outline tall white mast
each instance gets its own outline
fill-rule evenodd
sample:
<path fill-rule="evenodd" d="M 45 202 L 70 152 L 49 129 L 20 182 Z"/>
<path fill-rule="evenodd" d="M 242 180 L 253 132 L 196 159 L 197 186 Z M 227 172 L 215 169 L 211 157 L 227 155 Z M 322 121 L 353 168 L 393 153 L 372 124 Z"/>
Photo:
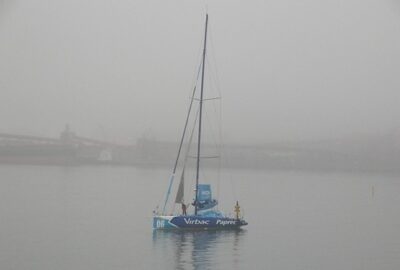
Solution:
<path fill-rule="evenodd" d="M 204 81 L 205 66 L 206 48 L 207 38 L 208 18 L 208 14 L 206 14 L 205 30 L 204 45 L 203 50 L 202 69 L 201 86 L 199 114 L 199 118 L 198 139 L 197 160 L 196 176 L 196 180 L 195 199 L 195 215 L 197 215 L 198 209 L 198 196 L 199 174 L 200 162 L 201 138 L 202 116 L 203 97 Z"/>

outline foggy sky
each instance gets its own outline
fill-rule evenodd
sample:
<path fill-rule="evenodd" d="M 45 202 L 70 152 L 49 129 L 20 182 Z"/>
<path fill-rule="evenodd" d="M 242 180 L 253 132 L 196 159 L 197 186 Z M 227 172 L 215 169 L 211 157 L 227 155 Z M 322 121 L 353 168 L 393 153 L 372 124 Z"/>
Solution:
<path fill-rule="evenodd" d="M 205 2 L 197 0 L 142 1 L 66 0 L 14 1 L 2 0 L 0 7 L 0 132 L 19 133 L 48 136 L 57 136 L 67 122 L 80 135 L 118 141 L 131 141 L 148 133 L 161 140 L 177 140 L 180 134 L 189 100 L 189 96 L 197 66 L 204 25 Z M 329 1 L 309 0 L 251 1 L 215 0 L 207 2 L 213 51 L 223 98 L 223 133 L 227 141 L 242 142 L 263 142 L 285 140 L 307 140 L 333 138 L 368 133 L 372 134 L 389 132 L 400 127 L 400 9 L 396 0 L 343 0 Z"/>

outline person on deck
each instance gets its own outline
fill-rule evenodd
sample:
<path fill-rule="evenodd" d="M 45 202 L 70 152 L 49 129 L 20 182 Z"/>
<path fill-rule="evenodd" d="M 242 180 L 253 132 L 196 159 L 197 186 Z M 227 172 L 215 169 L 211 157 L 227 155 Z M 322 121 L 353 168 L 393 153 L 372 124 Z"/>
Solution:
<path fill-rule="evenodd" d="M 187 213 L 187 206 L 183 203 L 181 203 L 182 209 L 182 215 L 185 215 L 186 217 Z"/>

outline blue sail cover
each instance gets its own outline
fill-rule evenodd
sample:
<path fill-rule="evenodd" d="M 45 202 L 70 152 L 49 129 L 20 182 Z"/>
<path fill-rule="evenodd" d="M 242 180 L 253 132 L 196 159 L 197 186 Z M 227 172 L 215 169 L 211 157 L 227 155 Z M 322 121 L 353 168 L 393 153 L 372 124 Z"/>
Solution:
<path fill-rule="evenodd" d="M 217 200 L 213 200 L 212 198 L 211 185 L 207 184 L 199 184 L 197 193 L 198 203 L 197 201 L 198 210 L 203 211 L 201 210 L 206 210 L 212 208 L 218 204 Z"/>
<path fill-rule="evenodd" d="M 211 201 L 212 197 L 211 189 L 211 185 L 207 184 L 199 184 L 198 187 L 198 195 L 197 197 L 200 202 L 205 201 Z"/>

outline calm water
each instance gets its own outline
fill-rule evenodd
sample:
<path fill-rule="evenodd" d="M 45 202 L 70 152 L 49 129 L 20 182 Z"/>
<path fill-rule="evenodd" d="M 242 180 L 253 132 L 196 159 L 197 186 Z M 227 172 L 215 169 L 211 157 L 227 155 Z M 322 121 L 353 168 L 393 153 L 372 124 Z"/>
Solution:
<path fill-rule="evenodd" d="M 220 186 L 228 186 L 220 193 L 227 201 L 223 208 L 231 211 L 234 194 L 239 198 L 244 209 L 246 218 L 250 224 L 246 229 L 236 232 L 153 232 L 151 228 L 151 212 L 164 194 L 169 174 L 168 170 L 159 170 L 113 167 L 92 167 L 70 168 L 23 166 L 0 166 L 0 269 L 41 269 L 83 269 L 294 269 L 400 269 L 400 178 L 385 175 L 237 171 L 231 172 L 234 189 L 228 180 Z"/>

